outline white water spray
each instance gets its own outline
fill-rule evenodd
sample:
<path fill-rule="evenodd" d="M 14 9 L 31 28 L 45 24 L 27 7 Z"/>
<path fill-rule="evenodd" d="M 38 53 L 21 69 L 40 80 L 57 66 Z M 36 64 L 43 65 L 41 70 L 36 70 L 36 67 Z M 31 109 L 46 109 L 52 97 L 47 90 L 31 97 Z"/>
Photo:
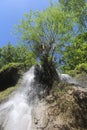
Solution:
<path fill-rule="evenodd" d="M 67 74 L 60 74 L 59 76 L 61 81 L 71 84 L 75 85 L 79 85 L 79 83 L 73 78 L 69 75 Z"/>
<path fill-rule="evenodd" d="M 35 77 L 34 70 L 35 72 L 35 67 L 32 67 L 29 71 L 25 73 L 23 78 L 23 82 L 21 86 L 15 93 L 15 94 L 12 95 L 8 101 L 0 105 L 0 130 L 32 130 L 32 125 L 31 127 L 32 121 L 32 114 L 33 104 L 31 100 L 35 101 L 34 100 L 36 95 L 36 93 L 33 89 L 35 84 Z"/>

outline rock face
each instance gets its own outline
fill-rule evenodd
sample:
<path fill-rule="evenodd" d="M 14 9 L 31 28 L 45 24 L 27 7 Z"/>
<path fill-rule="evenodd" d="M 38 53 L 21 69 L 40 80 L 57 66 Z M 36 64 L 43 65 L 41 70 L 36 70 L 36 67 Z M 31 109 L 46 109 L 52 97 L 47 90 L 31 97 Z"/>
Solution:
<path fill-rule="evenodd" d="M 32 130 L 87 130 L 87 93 L 86 89 L 79 87 L 72 86 L 68 86 L 63 84 L 58 86 L 59 88 L 52 90 L 49 96 L 48 96 L 36 103 L 36 104 L 33 111 L 32 128 Z M 62 89 L 60 88 L 63 87 Z"/>
<path fill-rule="evenodd" d="M 15 86 L 19 79 L 21 75 L 19 71 L 22 70 L 23 70 L 23 65 L 15 63 L 11 64 L 10 64 L 6 66 L 1 70 L 0 71 L 0 91 L 2 91 L 10 87 Z"/>

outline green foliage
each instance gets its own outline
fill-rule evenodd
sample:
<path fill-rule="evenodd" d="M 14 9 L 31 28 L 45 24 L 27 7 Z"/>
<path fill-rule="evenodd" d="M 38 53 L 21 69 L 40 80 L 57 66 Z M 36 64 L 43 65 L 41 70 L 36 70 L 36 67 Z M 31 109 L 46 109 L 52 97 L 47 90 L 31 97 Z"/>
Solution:
<path fill-rule="evenodd" d="M 79 0 L 79 2 L 76 0 L 59 0 L 59 4 L 62 11 L 66 13 L 64 14 L 68 14 L 69 13 L 71 17 L 71 20 L 69 19 L 66 20 L 69 22 L 70 22 L 70 27 L 72 27 L 72 30 L 67 32 L 70 33 L 68 40 L 69 39 L 70 39 L 69 44 L 62 49 L 63 55 L 62 59 L 60 59 L 60 62 L 63 66 L 63 71 L 70 72 L 70 69 L 73 73 L 73 71 L 77 65 L 84 63 L 86 63 L 87 62 L 87 58 L 86 54 L 87 50 L 87 1 L 85 0 Z M 64 46 L 66 44 L 67 40 L 63 39 L 65 40 Z M 72 22 L 70 21 L 72 20 Z M 67 28 L 67 25 L 66 26 Z"/>
<path fill-rule="evenodd" d="M 1 73 L 7 70 L 8 71 L 9 71 L 13 68 L 16 69 L 14 68 L 19 68 L 19 69 L 23 67 L 23 64 L 17 63 L 10 63 L 6 65 L 5 65 L 0 69 L 0 73 Z"/>
<path fill-rule="evenodd" d="M 35 12 L 31 11 L 30 12 L 29 14 L 25 14 L 25 17 L 18 26 L 17 29 L 17 31 L 21 34 L 21 38 L 25 44 L 27 44 L 30 50 L 34 50 L 33 51 L 36 56 L 41 62 L 45 69 L 47 65 L 48 66 L 54 66 L 54 68 L 57 62 L 57 66 L 61 64 L 63 64 L 63 70 L 66 71 L 74 70 L 77 65 L 84 63 L 86 63 L 87 59 L 86 53 L 87 49 L 87 32 L 86 34 L 87 28 L 87 2 L 84 0 L 80 0 L 79 2 L 76 0 L 58 0 L 60 1 L 55 4 L 53 4 L 51 0 L 51 6 L 46 9 L 47 10 L 42 11 L 38 12 L 40 11 Z"/>
<path fill-rule="evenodd" d="M 81 65 L 79 64 L 87 63 L 87 53 L 86 55 L 87 49 L 87 33 L 84 33 L 79 35 L 74 39 L 72 44 L 66 47 L 62 60 L 64 62 L 63 69 L 64 70 L 74 70 L 76 66 Z"/>
<path fill-rule="evenodd" d="M 85 79 L 87 76 L 87 63 L 80 63 L 82 64 L 78 64 L 75 68 L 74 70 L 66 70 L 65 72 L 72 76 L 73 77 L 77 78 L 77 77 L 81 76 L 81 78 L 82 80 L 84 75 L 85 78 L 83 79 L 87 80 Z"/>
<path fill-rule="evenodd" d="M 83 72 L 87 73 L 87 63 L 84 63 L 77 65 L 75 69 L 75 70 L 78 74 Z"/>
<path fill-rule="evenodd" d="M 70 40 L 70 39 L 72 32 L 72 26 L 71 21 L 72 23 L 71 17 L 69 13 L 64 13 L 66 12 L 62 11 L 60 7 L 52 6 L 50 7 L 49 7 L 44 11 L 38 12 L 40 11 L 36 12 L 31 11 L 29 14 L 25 14 L 25 17 L 18 26 L 18 30 L 21 35 L 21 37 L 24 43 L 27 44 L 30 50 L 33 50 L 34 53 L 39 60 L 42 66 L 44 71 L 44 75 L 45 75 L 42 80 L 51 88 L 52 85 L 55 79 L 59 81 L 59 77 L 57 73 L 56 72 L 56 63 L 58 63 L 60 58 L 56 59 L 58 54 L 59 56 L 65 46 L 67 45 Z"/>
<path fill-rule="evenodd" d="M 70 15 L 65 13 L 58 7 L 51 6 L 44 11 L 40 12 L 35 12 L 31 11 L 30 13 L 25 15 L 25 19 L 21 21 L 20 25 L 18 27 L 19 32 L 21 33 L 21 37 L 25 43 L 27 43 L 29 46 L 30 50 L 33 50 L 35 54 L 40 60 L 42 64 L 45 62 L 55 62 L 55 57 L 56 57 L 55 53 L 57 53 L 61 52 L 61 48 L 63 47 L 66 40 L 68 41 L 68 37 L 69 38 L 71 34 L 66 32 L 72 31 L 71 30 L 72 28 L 70 22 L 72 22 L 68 19 L 70 19 Z"/>
<path fill-rule="evenodd" d="M 87 1 L 85 0 L 78 0 L 80 1 L 74 0 L 59 0 L 59 4 L 60 3 L 62 8 L 65 12 L 69 12 L 71 14 L 74 21 L 74 24 L 77 26 L 78 30 L 78 31 L 83 32 L 84 30 L 87 31 L 87 12 L 86 14 L 87 10 Z"/>
<path fill-rule="evenodd" d="M 4 67 L 3 66 L 8 64 L 11 63 L 20 63 L 24 64 L 25 69 L 26 68 L 30 68 L 29 67 L 36 63 L 35 57 L 36 58 L 34 54 L 32 53 L 34 52 L 30 52 L 26 46 L 15 46 L 17 47 L 12 46 L 9 42 L 8 45 L 1 48 L 0 49 L 0 67 Z"/>

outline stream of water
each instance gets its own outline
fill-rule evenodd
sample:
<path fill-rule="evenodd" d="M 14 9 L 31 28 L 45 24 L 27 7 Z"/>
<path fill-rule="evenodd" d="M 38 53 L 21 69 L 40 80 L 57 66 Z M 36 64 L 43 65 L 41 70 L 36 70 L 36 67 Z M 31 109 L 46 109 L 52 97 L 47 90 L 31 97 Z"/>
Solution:
<path fill-rule="evenodd" d="M 33 66 L 29 71 L 24 74 L 23 79 L 23 83 L 22 83 L 20 88 L 12 95 L 11 96 L 8 101 L 0 105 L 0 130 L 32 130 L 31 126 L 32 122 L 32 115 L 33 103 L 36 97 L 37 93 L 37 86 L 35 90 L 34 90 L 36 82 L 35 79 L 35 66 Z"/>

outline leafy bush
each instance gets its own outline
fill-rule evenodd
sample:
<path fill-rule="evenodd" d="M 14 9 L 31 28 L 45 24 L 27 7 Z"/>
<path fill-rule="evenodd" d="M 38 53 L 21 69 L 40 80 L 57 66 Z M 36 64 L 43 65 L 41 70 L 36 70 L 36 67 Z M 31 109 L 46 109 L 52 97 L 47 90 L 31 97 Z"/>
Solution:
<path fill-rule="evenodd" d="M 83 72 L 87 73 L 87 63 L 84 63 L 77 65 L 75 69 L 77 73 L 82 73 Z"/>

